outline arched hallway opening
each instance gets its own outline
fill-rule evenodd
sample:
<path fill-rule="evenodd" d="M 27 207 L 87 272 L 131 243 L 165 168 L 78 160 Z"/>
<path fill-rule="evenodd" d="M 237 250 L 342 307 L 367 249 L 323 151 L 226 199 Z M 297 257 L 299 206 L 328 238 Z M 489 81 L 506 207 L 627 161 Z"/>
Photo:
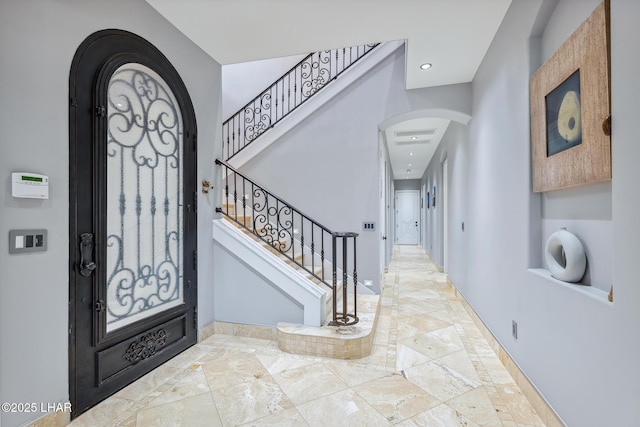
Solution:
<path fill-rule="evenodd" d="M 114 424 L 118 420 L 129 426 L 168 424 L 175 425 L 191 425 L 199 421 L 207 425 L 273 425 L 322 426 L 339 424 L 383 426 L 466 425 L 544 425 L 456 296 L 444 273 L 440 273 L 421 246 L 395 246 L 382 293 L 382 301 L 371 356 L 351 361 L 290 354 L 280 351 L 275 340 L 218 334 L 209 337 L 82 415 L 73 422 L 73 426 Z"/>

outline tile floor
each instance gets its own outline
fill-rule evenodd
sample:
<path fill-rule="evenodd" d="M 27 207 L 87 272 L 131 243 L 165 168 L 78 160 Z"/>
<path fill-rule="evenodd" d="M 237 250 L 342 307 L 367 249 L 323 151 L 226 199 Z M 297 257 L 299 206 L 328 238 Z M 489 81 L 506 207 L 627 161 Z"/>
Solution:
<path fill-rule="evenodd" d="M 225 335 L 214 335 L 201 342 L 98 405 L 72 422 L 71 426 L 322 426 L 467 426 L 545 426 L 456 298 L 444 275 L 440 273 L 420 247 L 398 246 L 395 250 L 385 281 L 379 318 L 371 355 L 362 359 L 347 361 L 285 353 L 279 350 L 275 341 Z"/>

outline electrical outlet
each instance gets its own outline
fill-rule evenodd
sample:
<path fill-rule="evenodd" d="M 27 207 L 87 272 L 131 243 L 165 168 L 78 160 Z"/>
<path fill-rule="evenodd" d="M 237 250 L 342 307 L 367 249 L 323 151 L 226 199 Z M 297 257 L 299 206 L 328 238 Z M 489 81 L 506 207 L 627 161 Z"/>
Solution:
<path fill-rule="evenodd" d="M 514 339 L 517 339 L 518 337 L 517 326 L 517 322 L 514 320 L 512 320 L 512 335 Z"/>

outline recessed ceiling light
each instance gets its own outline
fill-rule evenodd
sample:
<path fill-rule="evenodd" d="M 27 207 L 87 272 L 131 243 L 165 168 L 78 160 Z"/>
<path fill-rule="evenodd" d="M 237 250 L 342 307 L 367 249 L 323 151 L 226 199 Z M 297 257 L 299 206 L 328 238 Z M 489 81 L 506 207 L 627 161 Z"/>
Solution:
<path fill-rule="evenodd" d="M 410 152 L 409 155 L 412 156 L 415 154 L 412 152 Z"/>
<path fill-rule="evenodd" d="M 408 166 L 410 167 L 411 165 L 409 162 Z"/>
<path fill-rule="evenodd" d="M 420 65 L 420 69 L 425 70 L 431 69 L 432 65 L 431 63 L 422 63 L 424 64 Z"/>
<path fill-rule="evenodd" d="M 413 136 L 412 138 L 411 136 L 411 140 L 416 140 L 419 138 L 417 136 Z"/>

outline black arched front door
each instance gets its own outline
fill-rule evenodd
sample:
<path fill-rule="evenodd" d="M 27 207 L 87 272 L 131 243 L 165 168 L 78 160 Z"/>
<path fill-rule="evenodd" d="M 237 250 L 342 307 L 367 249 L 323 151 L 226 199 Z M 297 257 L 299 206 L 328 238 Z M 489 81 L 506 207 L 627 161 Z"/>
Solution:
<path fill-rule="evenodd" d="M 184 83 L 166 57 L 147 41 L 131 33 L 117 30 L 104 30 L 89 36 L 78 48 L 71 67 L 70 84 L 70 394 L 73 418 L 195 343 L 197 338 L 196 208 L 195 203 L 196 153 L 196 125 L 194 111 Z"/>

